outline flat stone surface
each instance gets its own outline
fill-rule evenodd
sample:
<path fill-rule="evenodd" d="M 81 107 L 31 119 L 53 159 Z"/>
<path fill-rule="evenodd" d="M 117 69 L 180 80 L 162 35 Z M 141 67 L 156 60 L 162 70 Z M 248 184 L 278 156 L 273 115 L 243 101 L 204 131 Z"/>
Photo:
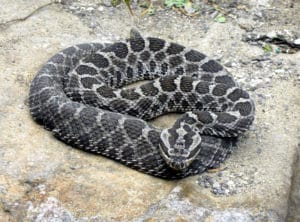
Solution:
<path fill-rule="evenodd" d="M 36 10 L 37 10 L 42 7 L 51 3 L 53 2 L 50 0 L 29 1 L 23 0 L 19 0 L 11 1 L 1 0 L 0 2 L 1 8 L 1 12 L 0 23 L 8 23 L 14 21 L 22 20 L 24 19 Z"/>
<path fill-rule="evenodd" d="M 242 41 L 242 36 L 248 29 L 267 33 L 274 30 L 285 29 L 296 31 L 300 16 L 294 16 L 300 9 L 299 4 L 294 3 L 293 8 L 275 1 L 262 1 L 259 6 L 253 0 L 249 5 L 241 3 L 240 8 L 236 7 L 231 10 L 232 17 L 228 16 L 225 23 L 216 23 L 212 12 L 193 19 L 173 11 L 161 9 L 153 16 L 139 17 L 140 9 L 135 9 L 136 17 L 130 17 L 125 6 L 107 7 L 105 2 L 93 1 L 65 1 L 61 4 L 48 1 L 10 1 L 2 0 L 0 12 L 0 106 L 0 218 L 4 221 L 285 221 L 297 221 L 299 217 L 299 166 L 296 162 L 299 150 L 300 96 L 300 54 L 267 53 L 260 47 Z M 176 181 L 165 181 L 134 171 L 111 160 L 74 149 L 58 141 L 54 137 L 31 119 L 27 104 L 29 85 L 36 72 L 49 57 L 65 47 L 75 44 L 85 42 L 113 41 L 127 37 L 131 27 L 138 27 L 144 35 L 155 36 L 180 43 L 198 50 L 219 60 L 235 77 L 238 83 L 250 92 L 256 102 L 257 114 L 253 128 L 241 138 L 236 150 L 219 169 L 211 170 L 203 174 Z M 169 126 L 175 121 L 177 115 L 167 115 L 155 120 L 154 124 L 164 127 Z"/>

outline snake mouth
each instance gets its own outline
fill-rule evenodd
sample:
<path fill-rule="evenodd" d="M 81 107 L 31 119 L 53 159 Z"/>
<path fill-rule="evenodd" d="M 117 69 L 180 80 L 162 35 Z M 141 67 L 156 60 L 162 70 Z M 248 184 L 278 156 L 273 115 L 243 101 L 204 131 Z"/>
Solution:
<path fill-rule="evenodd" d="M 181 161 L 179 160 L 175 161 L 173 161 L 169 162 L 169 166 L 173 169 L 180 171 L 182 171 L 186 169 L 187 167 L 188 169 L 188 167 L 192 161 L 188 161 L 184 160 Z"/>
<path fill-rule="evenodd" d="M 162 144 L 159 145 L 161 155 L 165 161 L 168 166 L 173 169 L 178 171 L 182 171 L 188 168 L 195 158 L 195 155 L 199 154 L 197 153 L 192 155 L 190 159 L 190 157 L 185 157 L 176 153 L 171 152 L 171 154 L 170 155 L 170 150 L 168 150 L 168 148 Z M 172 152 L 172 149 L 171 150 Z"/>

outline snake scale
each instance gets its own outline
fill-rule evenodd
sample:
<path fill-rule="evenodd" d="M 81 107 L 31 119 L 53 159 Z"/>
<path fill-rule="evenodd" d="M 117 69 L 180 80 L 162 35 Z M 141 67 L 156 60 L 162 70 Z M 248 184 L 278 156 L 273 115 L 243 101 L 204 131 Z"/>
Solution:
<path fill-rule="evenodd" d="M 254 104 L 248 93 L 239 87 L 228 72 L 220 64 L 194 49 L 190 49 L 178 44 L 152 37 L 145 38 L 136 30 L 132 28 L 129 38 L 123 41 L 107 44 L 98 43 L 80 44 L 64 49 L 55 55 L 39 70 L 30 87 L 29 104 L 31 114 L 34 120 L 52 132 L 54 136 L 67 144 L 80 149 L 108 157 L 139 171 L 162 178 L 171 179 L 177 179 L 200 173 L 209 168 L 217 167 L 227 156 L 231 152 L 237 137 L 248 130 L 254 119 Z M 147 121 L 169 112 L 183 113 L 170 129 L 161 129 L 152 125 Z M 124 86 L 142 80 L 148 80 L 145 84 L 131 88 Z"/>

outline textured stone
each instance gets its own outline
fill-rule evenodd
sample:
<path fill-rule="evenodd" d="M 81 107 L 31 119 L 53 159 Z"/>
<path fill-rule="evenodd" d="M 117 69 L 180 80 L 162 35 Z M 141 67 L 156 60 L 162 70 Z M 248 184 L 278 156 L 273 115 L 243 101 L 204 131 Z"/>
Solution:
<path fill-rule="evenodd" d="M 2 7 L 1 8 L 0 12 L 1 12 L 0 20 L 0 24 L 3 23 L 9 23 L 15 21 L 22 20 L 29 16 L 36 11 L 43 7 L 43 6 L 51 4 L 51 3 L 55 1 L 48 0 L 32 1 L 16 0 L 18 1 L 9 1 L 3 0 L 0 2 Z"/>
<path fill-rule="evenodd" d="M 253 58 L 262 57 L 263 49 L 241 42 L 242 30 L 236 25 L 229 21 L 223 24 L 208 22 L 204 19 L 192 20 L 169 11 L 159 15 L 135 21 L 131 19 L 125 6 L 121 5 L 118 9 L 103 7 L 101 11 L 92 9 L 99 8 L 98 1 L 65 1 L 64 6 L 54 3 L 37 10 L 41 6 L 49 3 L 49 1 L 1 1 L 0 18 L 0 110 L 0 217 L 2 221 L 285 221 L 296 221 L 299 217 L 299 169 L 299 165 L 294 164 L 299 141 L 300 103 L 299 81 L 300 59 L 299 53 L 291 55 L 271 54 L 268 60 L 258 61 L 262 64 L 257 66 Z M 239 83 L 247 89 L 252 89 L 252 95 L 257 104 L 257 116 L 253 128 L 240 139 L 238 148 L 226 162 L 218 169 L 179 181 L 166 181 L 142 174 L 103 157 L 89 154 L 64 145 L 31 119 L 28 109 L 27 102 L 30 81 L 43 63 L 57 51 L 73 44 L 92 41 L 114 40 L 127 37 L 131 26 L 138 26 L 145 34 L 167 38 L 171 35 L 174 41 L 194 48 L 208 55 L 216 55 L 239 65 L 228 67 Z M 292 14 L 287 12 L 274 21 L 276 28 L 286 28 L 286 20 L 290 19 L 290 29 L 297 27 Z M 178 116 L 173 114 L 158 118 L 154 123 L 163 127 L 170 126 Z M 240 15 L 257 25 L 251 18 L 251 6 L 249 12 L 243 11 Z M 290 186 L 293 172 L 298 172 L 294 184 Z M 267 1 L 274 7 L 286 9 L 285 5 L 274 5 L 273 1 Z M 266 22 L 262 28 L 269 29 L 270 24 Z M 287 219 L 288 204 L 292 205 Z M 240 59 L 247 62 L 239 63 Z"/>

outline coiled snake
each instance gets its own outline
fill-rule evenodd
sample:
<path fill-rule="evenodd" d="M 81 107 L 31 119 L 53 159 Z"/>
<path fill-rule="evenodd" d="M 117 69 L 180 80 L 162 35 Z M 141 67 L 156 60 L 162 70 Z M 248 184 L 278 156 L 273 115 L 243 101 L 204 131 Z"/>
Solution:
<path fill-rule="evenodd" d="M 132 28 L 129 39 L 111 44 L 90 43 L 72 46 L 53 56 L 39 71 L 31 84 L 29 100 L 30 111 L 33 118 L 65 143 L 89 152 L 100 154 L 120 162 L 130 167 L 151 175 L 171 179 L 180 178 L 200 173 L 209 168 L 218 166 L 231 151 L 237 136 L 246 131 L 254 120 L 254 104 L 248 93 L 237 86 L 232 77 L 220 64 L 201 53 L 178 44 L 151 37 L 145 38 L 136 30 Z M 163 130 L 153 126 L 146 121 L 169 112 L 176 112 L 183 113 L 171 128 Z M 142 85 L 134 88 L 127 88 L 123 86 L 140 80 L 150 80 Z"/>

